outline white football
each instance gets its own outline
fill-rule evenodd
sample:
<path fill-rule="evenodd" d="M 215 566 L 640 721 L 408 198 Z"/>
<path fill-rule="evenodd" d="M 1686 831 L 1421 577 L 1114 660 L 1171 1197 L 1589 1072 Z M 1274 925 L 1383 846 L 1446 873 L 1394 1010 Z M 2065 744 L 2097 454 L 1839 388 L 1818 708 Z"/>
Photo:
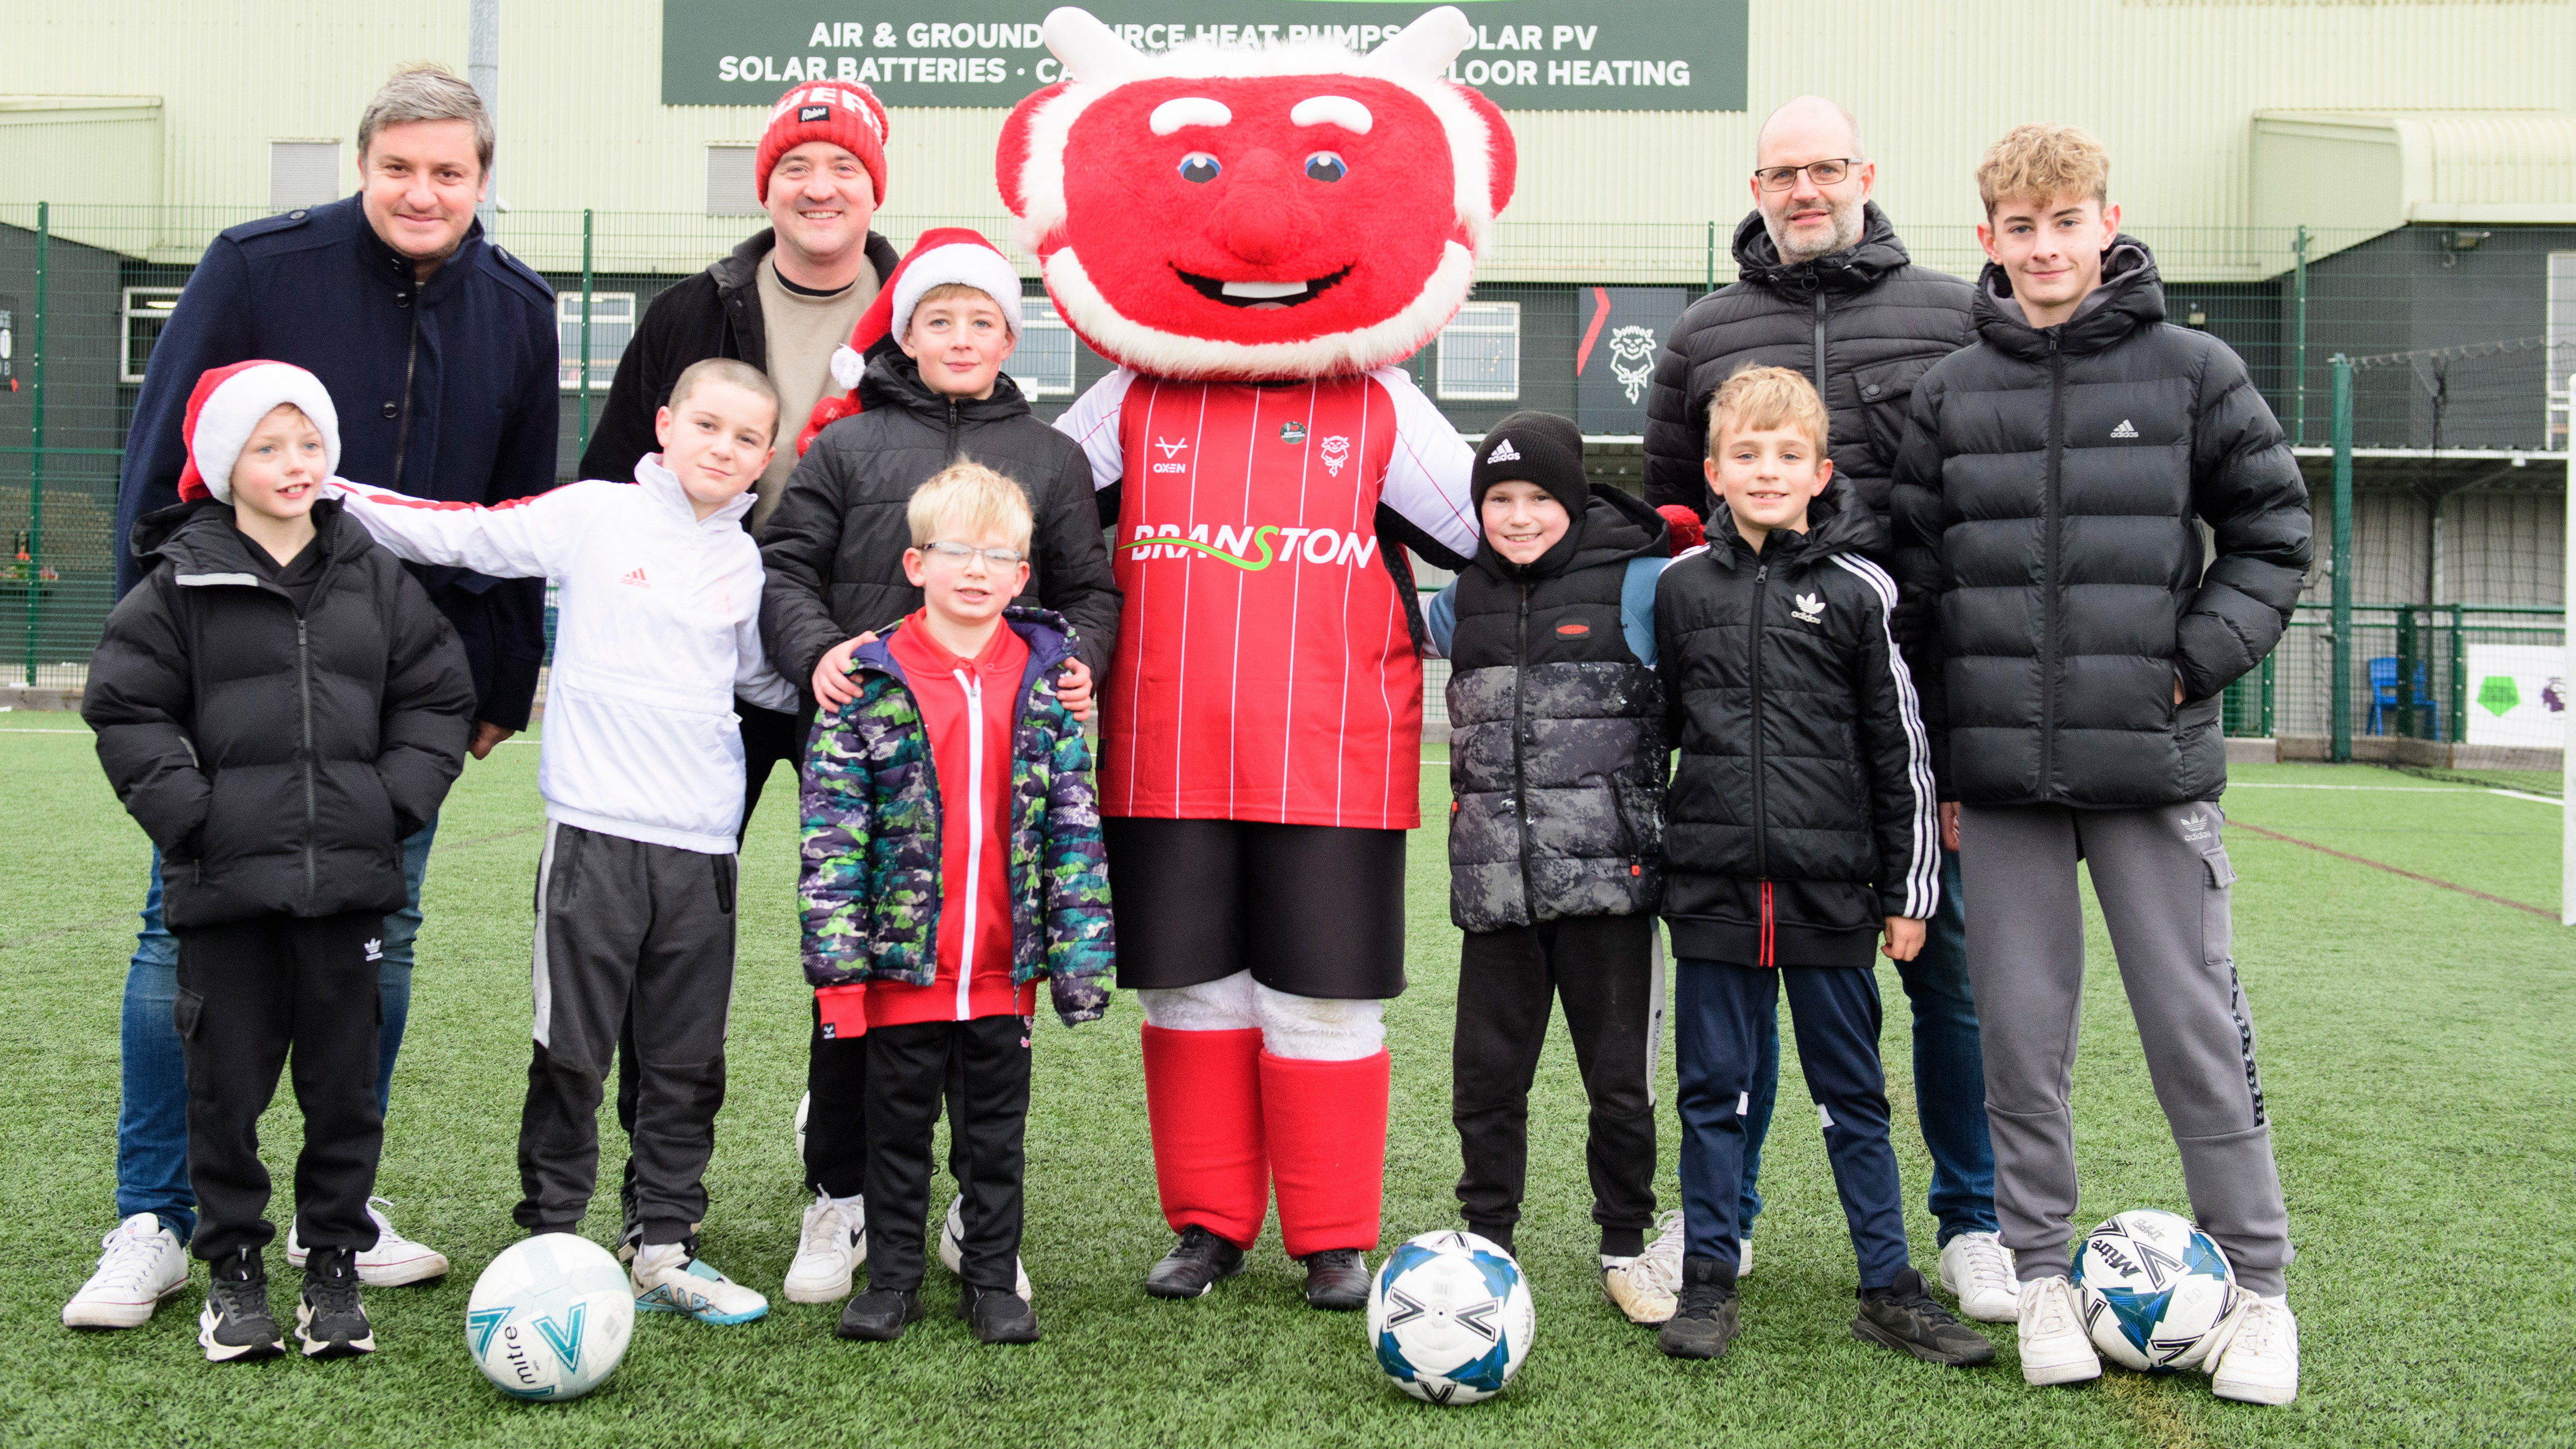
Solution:
<path fill-rule="evenodd" d="M 595 1388 L 618 1364 L 629 1343 L 634 1317 L 633 1290 L 626 1271 L 608 1251 L 576 1234 L 552 1233 L 532 1237 L 503 1250 L 480 1275 L 470 1296 L 466 1318 L 466 1344 L 485 1376 L 501 1391 L 521 1399 L 558 1401 L 576 1398 Z"/>
<path fill-rule="evenodd" d="M 2232 1269 L 2218 1245 L 2186 1219 L 2162 1210 L 2142 1209 L 2120 1213 L 2087 1233 L 2074 1258 L 2073 1277 L 2089 1337 L 2104 1357 L 2133 1370 L 2162 1373 L 2201 1365 L 2210 1336 L 2239 1300 Z"/>
<path fill-rule="evenodd" d="M 1443 1405 L 1472 1403 L 1499 1393 L 1525 1362 L 1534 1333 L 1534 1304 L 1527 1284 L 1512 1254 L 1486 1238 L 1464 1231 L 1446 1230 L 1420 1235 L 1393 1250 L 1375 1276 L 1367 1307 L 1366 1329 L 1379 1365 L 1403 1391 L 1425 1401 Z"/>

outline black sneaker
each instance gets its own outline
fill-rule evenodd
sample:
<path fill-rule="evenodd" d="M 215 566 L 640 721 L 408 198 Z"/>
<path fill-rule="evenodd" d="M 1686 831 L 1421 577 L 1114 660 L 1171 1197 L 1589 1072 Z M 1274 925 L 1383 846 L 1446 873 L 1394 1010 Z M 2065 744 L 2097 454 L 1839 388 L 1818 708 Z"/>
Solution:
<path fill-rule="evenodd" d="M 1207 1294 L 1215 1282 L 1243 1272 L 1245 1252 L 1202 1226 L 1193 1223 L 1183 1229 L 1174 1248 L 1147 1272 L 1145 1290 L 1152 1296 L 1173 1299 L 1193 1298 Z"/>
<path fill-rule="evenodd" d="M 200 1316 L 199 1341 L 209 1362 L 245 1362 L 283 1355 L 284 1341 L 270 1308 L 264 1264 L 257 1250 L 246 1249 L 211 1263 L 209 1295 Z"/>
<path fill-rule="evenodd" d="M 334 1358 L 374 1352 L 372 1328 L 361 1304 L 355 1252 L 347 1248 L 316 1248 L 309 1250 L 302 1294 L 298 1306 L 296 1335 L 307 1358 Z"/>
<path fill-rule="evenodd" d="M 1041 1336 L 1038 1323 L 1030 1304 L 1009 1290 L 995 1290 L 968 1284 L 963 1286 L 956 1315 L 968 1323 L 975 1338 L 986 1344 L 1016 1344 L 1037 1342 Z"/>
<path fill-rule="evenodd" d="M 1304 1297 L 1311 1308 L 1328 1311 L 1356 1311 L 1366 1307 L 1371 1283 L 1371 1274 L 1363 1255 L 1354 1249 L 1331 1249 L 1308 1255 L 1303 1261 L 1307 1269 Z"/>
<path fill-rule="evenodd" d="M 917 1290 L 872 1289 L 854 1296 L 841 1315 L 836 1332 L 842 1338 L 869 1341 L 890 1342 L 901 1338 L 908 1326 L 925 1316 Z"/>
<path fill-rule="evenodd" d="M 1712 1359 L 1723 1357 L 1738 1328 L 1738 1304 L 1734 1269 L 1715 1257 L 1686 1257 L 1675 1311 L 1658 1332 L 1658 1348 L 1666 1355 L 1679 1358 Z"/>
<path fill-rule="evenodd" d="M 1927 1362 L 1960 1367 L 1984 1365 L 1994 1360 L 1997 1352 L 1989 1339 L 1967 1327 L 1929 1296 L 1923 1276 L 1911 1266 L 1901 1269 L 1894 1284 L 1884 1288 L 1859 1290 L 1859 1312 L 1851 1324 L 1854 1338 L 1904 1351 Z"/>

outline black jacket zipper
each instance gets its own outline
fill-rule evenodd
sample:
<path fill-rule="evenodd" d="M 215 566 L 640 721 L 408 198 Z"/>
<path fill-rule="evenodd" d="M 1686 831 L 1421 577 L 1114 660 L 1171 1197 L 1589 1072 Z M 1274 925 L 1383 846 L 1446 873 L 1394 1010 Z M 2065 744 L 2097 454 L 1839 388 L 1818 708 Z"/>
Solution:
<path fill-rule="evenodd" d="M 2042 662 L 2040 791 L 2044 794 L 2053 792 L 2056 707 L 2059 670 L 2060 515 L 2062 507 L 2062 472 L 2065 446 L 2064 359 L 2058 329 L 2049 331 L 2051 383 L 2050 427 L 2043 503 Z"/>
<path fill-rule="evenodd" d="M 389 485 L 396 492 L 403 491 L 404 467 L 410 424 L 412 420 L 422 286 L 415 275 L 410 284 L 411 289 L 408 309 L 411 315 L 406 357 L 405 379 L 398 423 L 396 452 L 392 478 Z"/>
<path fill-rule="evenodd" d="M 959 401 L 952 397 L 946 401 L 947 425 L 946 459 L 951 463 L 957 462 L 959 455 Z"/>
<path fill-rule="evenodd" d="M 302 720 L 302 745 L 301 756 L 306 812 L 304 848 L 304 861 L 307 878 L 308 901 L 319 892 L 315 854 L 315 837 L 318 832 L 312 713 L 312 701 L 308 621 L 301 611 L 297 615 L 298 665 Z"/>
<path fill-rule="evenodd" d="M 1529 586 L 1525 581 L 1520 585 L 1514 675 L 1513 744 L 1514 783 L 1513 792 L 1518 828 L 1518 842 L 1524 914 L 1529 924 L 1537 924 L 1532 862 L 1532 844 L 1526 795 L 1528 787 L 1525 764 L 1527 644 L 1527 627 L 1529 619 Z"/>
<path fill-rule="evenodd" d="M 1824 294 L 1820 289 L 1814 296 L 1814 370 L 1813 381 L 1820 396 L 1825 392 L 1827 375 L 1827 355 L 1826 332 L 1827 307 Z"/>
<path fill-rule="evenodd" d="M 1755 878 L 1767 880 L 1767 812 L 1764 796 L 1762 665 L 1761 643 L 1765 622 L 1768 565 L 1757 562 L 1748 627 L 1748 646 L 1750 683 L 1751 767 L 1755 837 Z"/>

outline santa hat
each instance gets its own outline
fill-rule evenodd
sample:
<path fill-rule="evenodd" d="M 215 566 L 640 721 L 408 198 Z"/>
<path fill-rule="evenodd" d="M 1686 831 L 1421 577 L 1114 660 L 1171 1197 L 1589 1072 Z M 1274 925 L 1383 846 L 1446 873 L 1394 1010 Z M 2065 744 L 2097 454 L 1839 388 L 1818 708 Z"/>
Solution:
<path fill-rule="evenodd" d="M 237 457 L 262 419 L 280 404 L 297 407 L 322 435 L 326 473 L 336 473 L 341 454 L 336 412 L 330 396 L 318 378 L 303 368 L 269 360 L 251 360 L 204 372 L 186 403 L 182 432 L 189 456 L 177 487 L 181 499 L 212 498 L 228 503 L 232 500 L 231 477 Z"/>
<path fill-rule="evenodd" d="M 1705 544 L 1704 522 L 1696 511 L 1683 505 L 1667 504 L 1657 509 L 1668 525 L 1670 553 L 1675 556 Z"/>
<path fill-rule="evenodd" d="M 835 349 L 830 361 L 831 381 L 843 391 L 820 398 L 795 445 L 799 457 L 826 425 L 861 411 L 855 392 L 870 357 L 902 337 L 919 302 L 928 291 L 943 284 L 963 284 L 985 292 L 999 305 L 1011 334 L 1017 336 L 1024 325 L 1021 280 L 1008 259 L 982 235 L 967 228 L 936 228 L 923 232 L 855 324 L 849 343 Z"/>
<path fill-rule="evenodd" d="M 882 206 L 886 188 L 884 148 L 888 119 L 883 105 L 866 85 L 853 81 L 804 83 L 790 88 L 778 101 L 760 140 L 755 157 L 756 194 L 764 205 L 771 174 L 783 154 L 807 142 L 820 141 L 836 145 L 856 156 L 872 179 L 876 203 Z"/>

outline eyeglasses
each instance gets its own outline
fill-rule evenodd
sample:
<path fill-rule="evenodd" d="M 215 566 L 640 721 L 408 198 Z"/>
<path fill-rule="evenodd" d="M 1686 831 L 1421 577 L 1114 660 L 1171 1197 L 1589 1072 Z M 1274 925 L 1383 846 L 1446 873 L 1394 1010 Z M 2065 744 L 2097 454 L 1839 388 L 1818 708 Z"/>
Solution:
<path fill-rule="evenodd" d="M 923 548 L 923 553 L 961 566 L 970 559 L 980 556 L 990 567 L 1006 570 L 1024 561 L 1024 553 L 1005 548 L 977 548 L 960 543 L 945 541 L 933 541 Z"/>
<path fill-rule="evenodd" d="M 1830 186 L 1845 180 L 1853 168 L 1860 163 L 1859 158 L 1834 158 L 1814 161 L 1801 166 L 1787 166 L 1760 168 L 1754 172 L 1755 179 L 1762 190 L 1773 192 L 1789 190 L 1794 186 L 1800 173 L 1804 172 L 1818 186 Z"/>

